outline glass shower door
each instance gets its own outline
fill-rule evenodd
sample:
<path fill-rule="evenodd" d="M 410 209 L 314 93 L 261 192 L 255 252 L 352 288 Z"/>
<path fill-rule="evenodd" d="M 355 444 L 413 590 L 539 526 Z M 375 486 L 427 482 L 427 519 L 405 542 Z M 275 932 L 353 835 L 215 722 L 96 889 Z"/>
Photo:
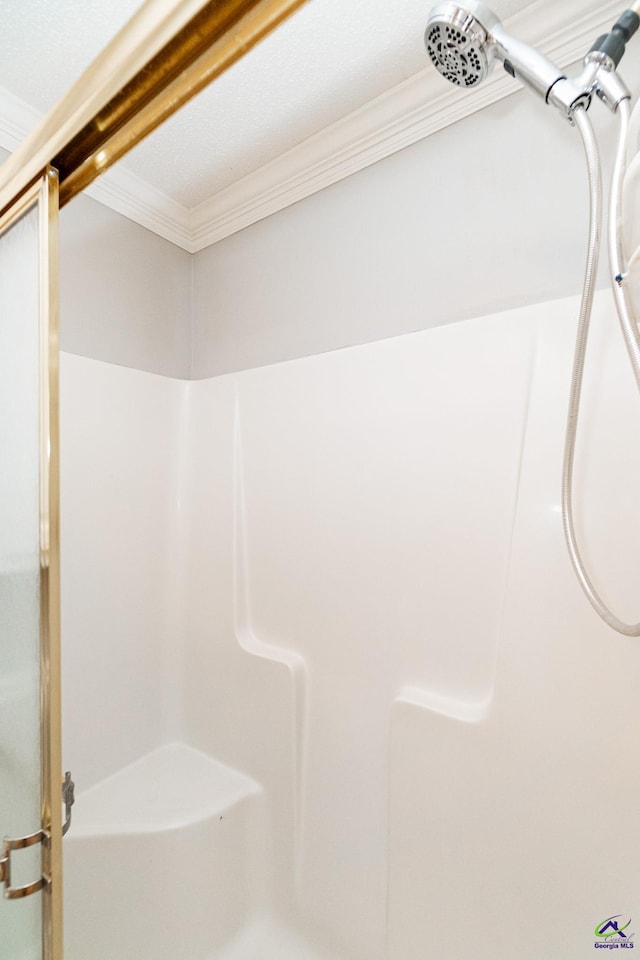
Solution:
<path fill-rule="evenodd" d="M 49 170 L 0 219 L 0 842 L 0 955 L 7 960 L 61 960 L 61 826 L 60 791 L 58 487 L 57 384 L 57 175 Z"/>

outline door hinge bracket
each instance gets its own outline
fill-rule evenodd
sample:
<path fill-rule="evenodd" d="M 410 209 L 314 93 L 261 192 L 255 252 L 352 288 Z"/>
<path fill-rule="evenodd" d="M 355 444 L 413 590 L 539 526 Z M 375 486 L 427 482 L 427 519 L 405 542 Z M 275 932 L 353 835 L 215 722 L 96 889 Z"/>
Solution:
<path fill-rule="evenodd" d="M 41 830 L 35 833 L 25 837 L 15 839 L 5 838 L 3 842 L 2 855 L 0 859 L 0 882 L 4 884 L 3 896 L 7 899 L 20 899 L 42 890 L 49 882 L 47 878 L 42 877 L 38 880 L 20 887 L 11 888 L 11 856 L 12 852 L 30 847 L 39 843 L 49 842 L 49 834 Z"/>
<path fill-rule="evenodd" d="M 30 835 L 20 838 L 5 838 L 3 842 L 2 851 L 0 858 L 0 884 L 4 886 L 3 895 L 5 899 L 21 899 L 37 892 L 49 886 L 50 878 L 44 875 L 38 880 L 23 886 L 12 888 L 11 883 L 11 856 L 12 852 L 30 847 L 40 843 L 46 846 L 49 842 L 50 836 L 49 832 L 45 830 L 40 830 Z M 75 786 L 70 773 L 66 772 L 62 785 L 62 798 L 65 808 L 65 820 L 62 830 L 63 837 L 67 832 L 71 823 L 71 809 L 74 803 L 74 794 Z"/>

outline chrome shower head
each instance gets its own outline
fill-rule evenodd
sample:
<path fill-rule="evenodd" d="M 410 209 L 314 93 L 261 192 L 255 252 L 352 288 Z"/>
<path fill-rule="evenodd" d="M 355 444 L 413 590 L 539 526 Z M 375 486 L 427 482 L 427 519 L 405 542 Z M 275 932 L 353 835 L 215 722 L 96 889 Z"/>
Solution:
<path fill-rule="evenodd" d="M 508 34 L 495 14 L 483 3 L 476 0 L 468 0 L 463 4 L 448 2 L 438 3 L 431 12 L 425 32 L 426 49 L 436 69 L 450 82 L 466 88 L 474 86 L 484 80 L 496 60 L 502 61 L 506 71 L 531 87 L 548 101 L 550 92 L 556 83 L 567 78 L 550 60 L 533 48 Z"/>
<path fill-rule="evenodd" d="M 444 2 L 434 7 L 428 21 L 425 33 L 425 46 L 434 66 L 450 82 L 463 87 L 471 87 L 482 81 L 489 73 L 494 57 L 490 42 L 489 28 L 499 22 L 493 13 L 480 3 L 470 2 L 464 7 L 454 2 Z"/>

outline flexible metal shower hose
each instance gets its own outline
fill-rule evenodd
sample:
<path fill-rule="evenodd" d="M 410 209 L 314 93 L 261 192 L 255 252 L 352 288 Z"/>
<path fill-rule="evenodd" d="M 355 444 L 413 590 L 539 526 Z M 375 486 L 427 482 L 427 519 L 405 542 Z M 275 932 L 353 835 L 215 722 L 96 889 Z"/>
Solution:
<path fill-rule="evenodd" d="M 606 605 L 599 595 L 586 570 L 576 539 L 573 512 L 573 481 L 575 448 L 586 351 L 596 280 L 600 248 L 600 227 L 602 215 L 602 188 L 600 156 L 593 128 L 584 108 L 580 106 L 573 112 L 573 119 L 581 134 L 587 161 L 590 193 L 589 238 L 587 262 L 580 311 L 572 374 L 564 453 L 562 485 L 562 514 L 564 533 L 571 561 L 582 588 L 593 607 L 603 620 L 616 631 L 627 636 L 640 636 L 640 623 L 628 624 L 618 618 Z M 625 265 L 622 244 L 622 191 L 626 160 L 626 149 L 630 108 L 628 100 L 623 100 L 616 109 L 620 120 L 618 144 L 612 180 L 609 216 L 609 253 L 614 282 L 614 296 L 625 343 L 637 385 L 640 390 L 640 338 L 627 301 L 624 281 Z"/>

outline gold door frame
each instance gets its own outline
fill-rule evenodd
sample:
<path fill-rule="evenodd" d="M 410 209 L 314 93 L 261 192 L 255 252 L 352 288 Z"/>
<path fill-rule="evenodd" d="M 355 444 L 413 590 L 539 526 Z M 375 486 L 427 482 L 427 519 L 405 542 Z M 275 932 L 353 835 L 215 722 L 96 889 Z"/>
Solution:
<path fill-rule="evenodd" d="M 62 822 L 61 786 L 62 780 L 61 711 L 60 555 L 59 434 L 59 269 L 58 236 L 59 188 L 57 170 L 48 167 L 42 180 L 40 204 L 40 286 L 41 292 L 40 319 L 40 372 L 41 384 L 40 407 L 41 476 L 40 491 L 41 532 L 41 760 L 42 828 L 49 836 L 43 844 L 43 875 L 48 881 L 43 892 L 43 960 L 63 960 Z"/>
<path fill-rule="evenodd" d="M 58 421 L 59 399 L 58 299 L 58 174 L 54 169 L 48 168 L 43 174 L 0 219 L 0 237 L 32 208 L 38 207 L 39 225 L 38 249 L 39 263 L 39 506 L 40 678 L 41 831 L 43 892 L 42 937 L 44 960 L 62 960 L 62 902 L 61 723 L 60 638 L 59 469 L 59 436 Z"/>
<path fill-rule="evenodd" d="M 0 168 L 0 234 L 37 202 L 40 210 L 41 462 L 40 492 L 41 678 L 41 793 L 43 845 L 43 960 L 63 960 L 62 875 L 60 617 L 58 375 L 58 209 L 76 195 L 306 2 L 306 0 L 148 0 L 10 158 Z"/>

